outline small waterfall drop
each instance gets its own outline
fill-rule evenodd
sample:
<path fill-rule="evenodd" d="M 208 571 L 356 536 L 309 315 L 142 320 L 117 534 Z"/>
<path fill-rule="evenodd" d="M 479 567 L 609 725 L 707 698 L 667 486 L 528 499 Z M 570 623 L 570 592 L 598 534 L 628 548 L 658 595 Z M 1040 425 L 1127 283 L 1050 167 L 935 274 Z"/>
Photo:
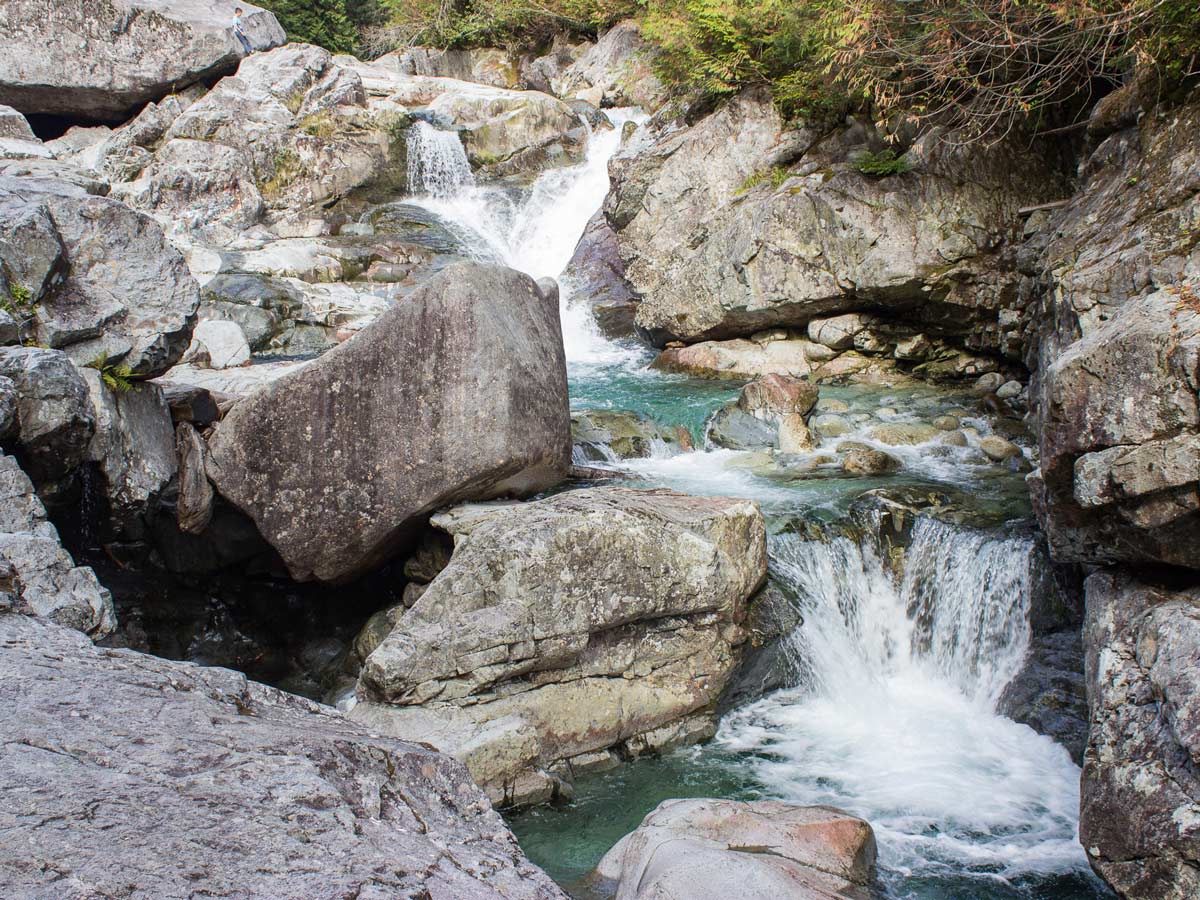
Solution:
<path fill-rule="evenodd" d="M 872 541 L 839 537 L 823 542 L 784 534 L 771 539 L 773 571 L 793 590 L 805 619 L 789 639 L 796 685 L 728 715 L 717 738 L 725 748 L 751 754 L 756 774 L 773 793 L 792 802 L 834 804 L 867 818 L 877 830 L 882 862 L 890 872 L 921 876 L 970 871 L 1001 879 L 1087 868 L 1075 835 L 1079 774 L 1063 747 L 995 713 L 999 693 L 1020 667 L 1029 645 L 1028 610 L 1032 585 L 1032 543 L 1025 538 L 997 536 L 920 517 L 916 523 L 900 579 Z"/>
<path fill-rule="evenodd" d="M 407 173 L 410 190 L 415 193 L 422 193 L 437 198 L 451 197 L 474 185 L 474 179 L 465 150 L 459 137 L 454 131 L 439 130 L 425 121 L 417 121 L 407 130 Z"/>

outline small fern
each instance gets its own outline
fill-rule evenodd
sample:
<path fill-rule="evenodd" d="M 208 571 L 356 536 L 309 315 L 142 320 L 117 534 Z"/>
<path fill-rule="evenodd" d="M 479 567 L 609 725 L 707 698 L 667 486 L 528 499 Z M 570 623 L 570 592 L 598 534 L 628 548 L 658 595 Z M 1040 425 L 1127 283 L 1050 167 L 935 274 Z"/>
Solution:
<path fill-rule="evenodd" d="M 103 385 L 115 393 L 126 393 L 133 387 L 133 383 L 138 377 L 127 364 L 110 362 L 107 354 L 101 353 L 84 365 L 99 372 Z"/>

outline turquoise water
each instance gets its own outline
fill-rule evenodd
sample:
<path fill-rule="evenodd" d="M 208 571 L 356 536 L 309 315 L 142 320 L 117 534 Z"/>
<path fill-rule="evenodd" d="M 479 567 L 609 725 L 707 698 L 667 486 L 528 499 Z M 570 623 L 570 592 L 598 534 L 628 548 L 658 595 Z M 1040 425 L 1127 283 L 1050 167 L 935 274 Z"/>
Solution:
<path fill-rule="evenodd" d="M 583 898 L 582 881 L 608 849 L 663 800 L 677 797 L 778 798 L 800 803 L 831 803 L 863 816 L 874 824 L 880 845 L 879 888 L 888 900 L 1097 900 L 1111 896 L 1090 871 L 1077 840 L 1078 771 L 1061 746 L 993 713 L 988 705 L 920 662 L 895 670 L 886 659 L 871 672 L 871 663 L 846 659 L 844 670 L 830 673 L 842 691 L 786 690 L 725 715 L 716 739 L 703 746 L 626 764 L 611 772 L 581 778 L 573 802 L 514 813 L 508 820 L 526 853 L 569 891 Z M 1031 517 L 1023 471 L 993 464 L 969 448 L 949 450 L 931 445 L 886 447 L 905 464 L 898 474 L 877 478 L 842 477 L 835 471 L 797 478 L 763 454 L 704 449 L 705 422 L 714 411 L 737 396 L 742 383 L 666 375 L 646 368 L 652 356 L 642 348 L 609 344 L 588 363 L 571 365 L 572 408 L 630 409 L 692 432 L 699 451 L 671 457 L 628 461 L 620 467 L 639 484 L 670 487 L 695 494 L 746 497 L 761 504 L 771 532 L 781 532 L 792 517 L 836 519 L 866 490 L 906 487 L 945 493 L 989 525 Z M 821 401 L 839 401 L 862 430 L 881 421 L 912 422 L 951 412 L 982 433 L 1003 429 L 1020 442 L 1019 432 L 981 417 L 972 394 L 922 386 L 900 389 L 821 386 Z M 1005 568 L 1005 546 L 977 537 L 975 547 L 945 547 L 950 557 L 947 592 L 988 591 Z M 905 598 L 890 595 L 870 560 L 854 558 L 848 569 L 827 571 L 819 580 L 870 599 L 861 616 L 887 618 L 889 605 L 904 610 Z M 772 572 L 805 588 L 787 553 L 801 545 L 785 536 L 771 538 Z M 953 571 L 981 566 L 990 552 L 995 570 L 962 584 Z"/>

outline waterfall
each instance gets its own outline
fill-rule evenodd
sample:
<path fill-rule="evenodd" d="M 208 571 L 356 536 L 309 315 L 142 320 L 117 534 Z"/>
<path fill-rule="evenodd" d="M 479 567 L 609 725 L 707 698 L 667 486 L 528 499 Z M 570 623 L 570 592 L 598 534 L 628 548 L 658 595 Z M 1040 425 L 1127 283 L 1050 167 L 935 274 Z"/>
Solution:
<path fill-rule="evenodd" d="M 455 196 L 475 183 L 463 145 L 457 133 L 438 129 L 423 121 L 417 121 L 407 130 L 407 172 L 410 191 L 440 198 Z"/>
<path fill-rule="evenodd" d="M 984 533 L 921 517 L 916 523 L 900 577 L 872 539 L 804 540 L 790 534 L 771 538 L 771 556 L 775 575 L 792 589 L 805 619 L 789 638 L 797 685 L 728 715 L 717 738 L 728 749 L 751 753 L 756 774 L 779 797 L 801 803 L 831 803 L 866 817 L 875 826 L 883 863 L 890 872 L 932 877 L 953 872 L 975 872 L 1002 879 L 1082 869 L 1087 865 L 1075 836 L 1079 774 L 1063 748 L 994 712 L 1001 689 L 1020 667 L 1029 644 L 1028 615 L 1033 547 L 1029 539 Z"/>
<path fill-rule="evenodd" d="M 475 184 L 462 149 L 453 133 L 440 131 L 420 122 L 409 131 L 409 183 L 424 185 L 425 195 L 411 201 L 438 216 L 463 242 L 480 261 L 501 263 L 537 278 L 559 278 L 562 329 L 569 365 L 623 365 L 629 362 L 629 352 L 607 341 L 598 331 L 584 298 L 575 297 L 570 280 L 561 277 L 587 224 L 601 206 L 609 188 L 608 162 L 620 147 L 621 127 L 626 121 L 642 121 L 646 117 L 637 110 L 607 110 L 607 114 L 614 127 L 590 132 L 584 160 L 576 165 L 545 170 L 528 189 L 504 184 Z M 425 171 L 449 173 L 432 179 Z"/>

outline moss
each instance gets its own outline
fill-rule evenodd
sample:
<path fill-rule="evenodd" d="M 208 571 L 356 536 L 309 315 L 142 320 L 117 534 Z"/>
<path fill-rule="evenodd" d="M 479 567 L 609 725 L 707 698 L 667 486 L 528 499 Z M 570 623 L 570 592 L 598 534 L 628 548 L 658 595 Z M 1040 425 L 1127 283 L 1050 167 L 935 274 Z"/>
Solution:
<path fill-rule="evenodd" d="M 776 166 L 768 169 L 757 171 L 746 178 L 736 191 L 735 195 L 741 195 L 764 183 L 768 183 L 774 188 L 781 186 L 788 178 L 790 173 L 786 166 Z"/>
<path fill-rule="evenodd" d="M 271 178 L 260 184 L 259 188 L 264 197 L 271 198 L 279 197 L 286 189 L 292 183 L 305 172 L 304 165 L 298 154 L 294 150 L 286 149 L 277 153 L 274 162 L 274 173 Z"/>
<path fill-rule="evenodd" d="M 911 171 L 912 165 L 905 154 L 897 155 L 893 149 L 885 149 L 876 154 L 869 151 L 864 151 L 853 160 L 853 164 L 860 173 L 873 178 L 880 178 L 903 174 Z"/>
<path fill-rule="evenodd" d="M 311 136 L 323 139 L 329 139 L 337 133 L 337 126 L 332 116 L 325 110 L 305 116 L 299 123 L 300 130 Z"/>

